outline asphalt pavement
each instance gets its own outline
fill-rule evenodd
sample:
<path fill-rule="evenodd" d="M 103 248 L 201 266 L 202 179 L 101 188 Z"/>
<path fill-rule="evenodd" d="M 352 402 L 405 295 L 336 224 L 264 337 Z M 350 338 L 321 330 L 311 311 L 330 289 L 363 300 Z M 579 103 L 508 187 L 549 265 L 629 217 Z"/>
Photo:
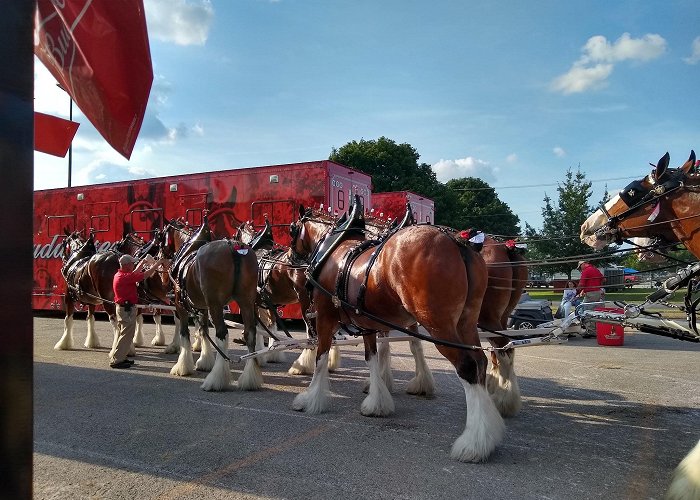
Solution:
<path fill-rule="evenodd" d="M 35 318 L 34 429 L 34 497 L 40 499 L 100 498 L 105 499 L 433 499 L 481 498 L 504 499 L 662 499 L 674 467 L 700 438 L 699 345 L 627 330 L 624 347 L 602 347 L 593 339 L 575 338 L 562 345 L 517 348 L 516 363 L 524 403 L 519 415 L 506 421 L 505 439 L 485 464 L 460 463 L 449 458 L 451 444 L 463 430 L 466 415 L 464 391 L 450 365 L 430 344 L 424 348 L 436 381 L 436 396 L 432 399 L 410 396 L 403 391 L 414 370 L 407 342 L 392 342 L 396 413 L 388 418 L 370 418 L 360 415 L 363 383 L 368 374 L 361 347 L 344 347 L 341 368 L 331 375 L 332 404 L 329 412 L 314 417 L 291 410 L 292 399 L 311 381 L 309 376 L 288 376 L 287 369 L 299 351 L 286 352 L 286 362 L 263 366 L 265 385 L 263 391 L 207 393 L 199 389 L 204 373 L 181 379 L 168 374 L 177 356 L 163 354 L 163 347 L 137 348 L 136 366 L 122 371 L 108 368 L 107 349 L 54 351 L 53 346 L 62 334 L 62 318 Z M 97 331 L 103 346 L 111 346 L 110 324 L 98 320 Z M 86 331 L 84 321 L 75 320 L 75 345 L 82 345 Z M 144 325 L 148 343 L 154 334 L 153 324 Z M 232 343 L 230 353 L 243 354 L 242 347 Z M 243 366 L 231 365 L 235 379 Z M 169 338 L 175 327 L 164 325 Z"/>

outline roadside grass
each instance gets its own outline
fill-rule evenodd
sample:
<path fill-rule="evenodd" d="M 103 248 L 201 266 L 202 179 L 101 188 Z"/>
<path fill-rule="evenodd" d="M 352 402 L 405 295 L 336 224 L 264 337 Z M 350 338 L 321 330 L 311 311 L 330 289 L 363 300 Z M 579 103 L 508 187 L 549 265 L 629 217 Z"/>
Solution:
<path fill-rule="evenodd" d="M 605 297 L 607 301 L 620 301 L 630 303 L 642 303 L 648 295 L 657 290 L 656 288 L 633 288 L 618 292 L 606 292 Z M 528 288 L 526 290 L 530 296 L 534 299 L 551 301 L 555 304 L 561 300 L 563 293 L 552 289 L 546 289 L 536 288 L 532 289 Z M 686 290 L 684 289 L 675 293 L 666 299 L 669 303 L 682 303 L 684 295 Z"/>

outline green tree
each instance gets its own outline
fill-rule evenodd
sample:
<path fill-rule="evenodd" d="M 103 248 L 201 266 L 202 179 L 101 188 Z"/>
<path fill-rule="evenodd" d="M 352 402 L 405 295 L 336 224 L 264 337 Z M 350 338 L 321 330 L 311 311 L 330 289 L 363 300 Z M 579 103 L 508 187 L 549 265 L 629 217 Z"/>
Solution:
<path fill-rule="evenodd" d="M 515 236 L 520 234 L 519 219 L 511 210 L 509 206 L 499 199 L 494 189 L 481 179 L 470 177 L 467 178 L 453 179 L 447 182 L 446 186 L 457 194 L 459 204 L 454 211 L 454 218 L 457 223 L 454 227 L 463 228 L 473 227 L 488 233 L 509 236 Z"/>
<path fill-rule="evenodd" d="M 473 195 L 455 190 L 437 180 L 435 172 L 429 164 L 419 162 L 420 155 L 410 144 L 398 144 L 385 136 L 375 140 L 352 141 L 339 148 L 333 148 L 329 159 L 372 175 L 373 192 L 401 191 L 409 190 L 433 200 L 435 204 L 435 223 L 456 228 L 474 227 L 487 232 L 509 235 L 519 234 L 518 219 L 506 204 L 498 200 L 492 188 L 478 179 L 457 180 L 457 185 L 472 186 L 483 188 L 483 193 Z M 473 217 L 476 212 L 480 217 Z"/>
<path fill-rule="evenodd" d="M 438 183 L 435 173 L 429 165 L 418 162 L 420 156 L 412 146 L 406 143 L 398 144 L 394 141 L 385 137 L 381 137 L 376 140 L 368 140 L 352 141 L 337 149 L 333 148 L 329 159 L 372 175 L 373 192 L 384 192 L 410 190 L 428 197 L 427 191 L 434 187 Z"/>
<path fill-rule="evenodd" d="M 532 241 L 528 245 L 533 247 L 542 260 L 564 260 L 568 257 L 593 253 L 592 249 L 580 241 L 579 236 L 581 225 L 592 211 L 588 201 L 592 193 L 591 189 L 592 183 L 585 180 L 585 175 L 578 169 L 575 173 L 568 169 L 564 181 L 557 185 L 558 199 L 556 203 L 546 194 L 542 211 L 543 222 L 542 231 L 537 231 L 527 223 L 525 234 Z M 560 263 L 542 266 L 549 273 L 562 272 L 571 278 L 571 270 L 577 266 L 568 261 Z"/>
<path fill-rule="evenodd" d="M 409 190 L 433 200 L 435 204 L 435 223 L 454 227 L 454 209 L 458 204 L 457 195 L 437 180 L 435 173 L 430 165 L 418 162 L 420 156 L 410 144 L 398 144 L 394 141 L 385 137 L 374 140 L 352 141 L 339 148 L 333 148 L 329 159 L 372 175 L 373 192 L 403 191 Z"/>

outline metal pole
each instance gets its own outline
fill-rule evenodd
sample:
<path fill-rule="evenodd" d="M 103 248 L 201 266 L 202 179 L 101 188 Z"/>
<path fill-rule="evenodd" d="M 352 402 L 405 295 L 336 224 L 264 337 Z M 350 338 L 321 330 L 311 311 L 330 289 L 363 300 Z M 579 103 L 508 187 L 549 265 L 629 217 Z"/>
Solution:
<path fill-rule="evenodd" d="M 68 183 L 67 185 L 70 189 L 71 185 L 72 165 L 72 139 L 69 146 L 68 155 Z M 73 119 L 73 102 L 72 97 L 64 87 L 60 83 L 56 83 L 56 86 L 65 92 L 69 95 L 69 120 L 72 121 Z"/>
<path fill-rule="evenodd" d="M 71 185 L 72 162 L 72 139 L 71 141 L 68 153 L 68 186 L 70 189 Z M 72 98 L 69 93 L 70 106 L 69 109 L 69 118 L 72 122 L 73 118 L 73 102 Z"/>

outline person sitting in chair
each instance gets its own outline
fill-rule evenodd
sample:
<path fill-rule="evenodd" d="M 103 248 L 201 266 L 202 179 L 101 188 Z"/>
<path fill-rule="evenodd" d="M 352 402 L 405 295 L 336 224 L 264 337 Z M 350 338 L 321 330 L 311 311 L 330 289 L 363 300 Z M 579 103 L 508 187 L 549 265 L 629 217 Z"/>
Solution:
<path fill-rule="evenodd" d="M 573 282 L 569 281 L 567 284 L 567 288 L 565 288 L 563 292 L 563 296 L 560 304 L 560 308 L 563 312 L 562 318 L 568 317 L 571 311 L 572 306 L 574 305 L 574 301 L 577 295 L 577 290 Z"/>

